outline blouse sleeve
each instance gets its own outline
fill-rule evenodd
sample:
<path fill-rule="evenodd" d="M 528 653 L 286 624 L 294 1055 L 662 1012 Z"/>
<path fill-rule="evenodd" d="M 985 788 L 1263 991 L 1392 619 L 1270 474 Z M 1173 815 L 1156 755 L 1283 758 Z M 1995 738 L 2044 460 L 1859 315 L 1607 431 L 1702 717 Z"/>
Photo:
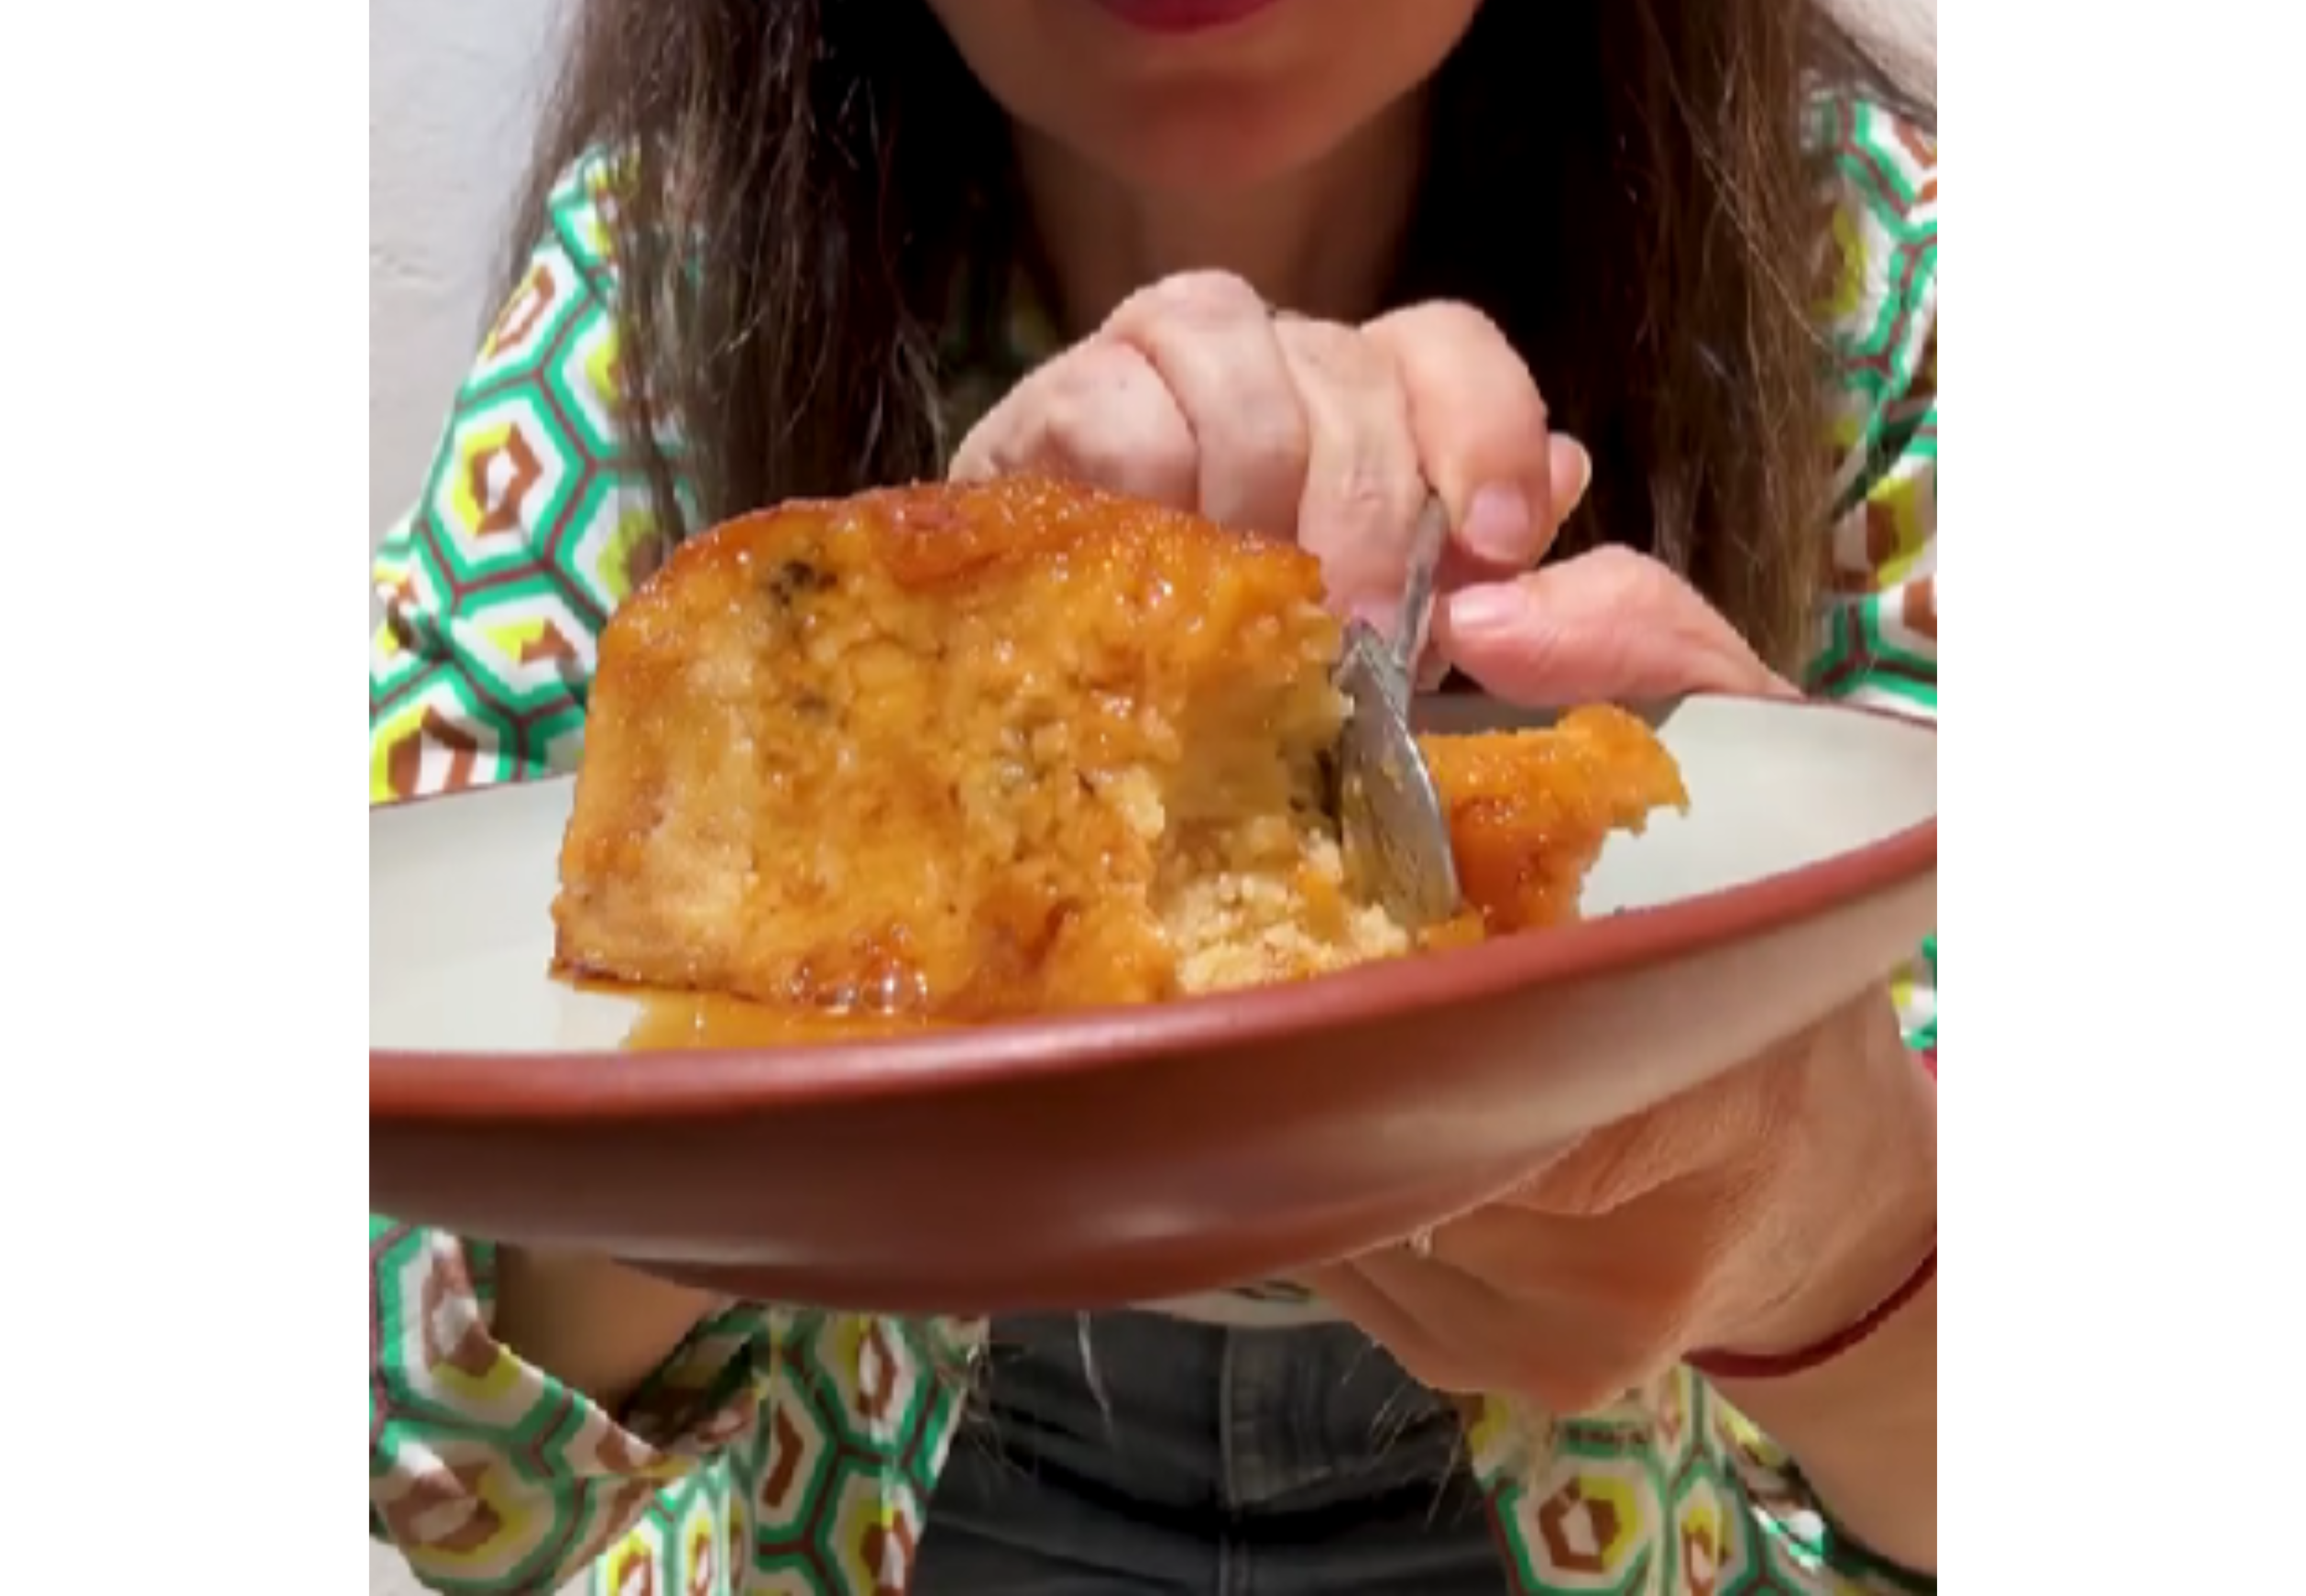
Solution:
<path fill-rule="evenodd" d="M 593 164 L 575 169 L 552 195 L 545 234 L 459 389 L 423 497 L 380 548 L 374 575 L 384 610 L 369 667 L 371 803 L 383 803 L 568 769 L 576 760 L 599 633 L 611 610 L 653 567 L 658 542 L 645 485 L 630 467 L 614 427 L 617 342 L 600 209 L 603 171 Z M 755 1421 L 776 1344 L 763 1309 L 739 1308 L 699 1327 L 623 1413 L 612 1415 L 497 1343 L 491 1333 L 497 1250 L 489 1243 L 371 1217 L 371 1532 L 397 1544 L 420 1579 L 440 1590 L 552 1592 Z"/>
<path fill-rule="evenodd" d="M 1837 380 L 1834 442 L 1842 465 L 1841 493 L 1831 535 L 1830 587 L 1809 685 L 1815 695 L 1934 721 L 1937 712 L 1937 166 L 1934 138 L 1864 102 L 1840 101 L 1826 113 L 1835 183 L 1832 289 L 1829 304 Z M 1934 1063 L 1936 1045 L 1936 939 L 1932 935 L 1892 986 L 1909 1045 Z"/>
<path fill-rule="evenodd" d="M 762 1308 L 743 1306 L 705 1322 L 679 1346 L 622 1413 L 611 1414 L 493 1339 L 495 1246 L 371 1217 L 371 1534 L 393 1542 L 423 1582 L 443 1592 L 550 1592 L 559 1588 L 724 1449 L 753 1431 L 773 1371 L 778 1344 Z"/>
<path fill-rule="evenodd" d="M 605 174 L 590 163 L 573 171 L 551 197 L 546 231 L 458 392 L 421 499 L 380 545 L 372 576 L 383 610 L 370 662 L 371 803 L 381 803 L 568 769 L 576 763 L 599 634 L 609 612 L 658 562 L 661 543 L 645 483 L 621 443 L 616 421 L 617 326 L 609 304 L 613 284 L 598 209 Z"/>

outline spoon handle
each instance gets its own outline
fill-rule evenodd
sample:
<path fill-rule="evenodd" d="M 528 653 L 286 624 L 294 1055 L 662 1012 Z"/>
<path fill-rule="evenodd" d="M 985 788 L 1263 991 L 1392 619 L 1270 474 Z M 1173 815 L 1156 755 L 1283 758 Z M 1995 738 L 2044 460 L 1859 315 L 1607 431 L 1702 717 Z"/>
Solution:
<path fill-rule="evenodd" d="M 1429 492 L 1413 535 L 1402 602 L 1392 651 L 1394 666 L 1405 682 L 1414 685 L 1419 661 L 1428 640 L 1434 602 L 1434 589 L 1439 563 L 1447 544 L 1449 529 L 1447 507 L 1438 493 Z"/>

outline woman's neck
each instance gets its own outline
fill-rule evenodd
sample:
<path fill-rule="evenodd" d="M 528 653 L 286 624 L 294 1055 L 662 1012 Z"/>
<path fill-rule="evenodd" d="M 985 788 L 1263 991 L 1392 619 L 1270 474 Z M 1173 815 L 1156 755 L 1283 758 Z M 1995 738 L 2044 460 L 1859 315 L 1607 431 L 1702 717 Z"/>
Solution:
<path fill-rule="evenodd" d="M 1218 269 L 1243 277 L 1270 303 L 1322 319 L 1359 322 L 1379 311 L 1407 229 L 1423 157 L 1423 114 L 1413 96 L 1381 115 L 1324 158 L 1274 182 L 1214 192 L 1149 192 L 1129 190 L 1039 135 L 1021 129 L 1018 148 L 1024 190 L 1063 329 L 1076 337 L 1096 327 L 1127 294 L 1157 279 L 1188 269 Z"/>

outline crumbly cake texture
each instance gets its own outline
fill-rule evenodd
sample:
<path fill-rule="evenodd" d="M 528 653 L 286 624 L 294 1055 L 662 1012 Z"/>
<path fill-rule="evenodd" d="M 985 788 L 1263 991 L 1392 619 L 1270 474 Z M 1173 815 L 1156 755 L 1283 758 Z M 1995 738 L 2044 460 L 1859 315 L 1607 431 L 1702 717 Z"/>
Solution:
<path fill-rule="evenodd" d="M 603 632 L 556 906 L 556 964 L 565 974 L 816 1009 L 863 1009 L 963 1020 L 1133 1002 L 1310 977 L 1412 950 L 1412 936 L 1354 890 L 1327 805 L 1327 761 L 1347 707 L 1329 680 L 1340 629 L 1322 608 L 1319 564 L 1301 550 L 1158 507 L 1043 479 L 923 485 L 775 508 L 692 539 L 615 614 Z M 1468 891 L 1468 915 L 1439 939 L 1456 942 L 1565 917 L 1608 832 L 1685 798 L 1670 757 L 1638 720 L 1587 709 L 1550 731 L 1429 739 Z"/>

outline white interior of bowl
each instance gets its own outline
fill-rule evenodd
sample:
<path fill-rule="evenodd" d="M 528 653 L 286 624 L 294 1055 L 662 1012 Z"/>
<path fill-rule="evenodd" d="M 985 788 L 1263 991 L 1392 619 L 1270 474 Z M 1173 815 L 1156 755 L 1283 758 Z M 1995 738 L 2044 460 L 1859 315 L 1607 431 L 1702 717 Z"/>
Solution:
<path fill-rule="evenodd" d="M 1589 915 L 1658 904 L 1768 877 L 1850 852 L 1930 819 L 1936 814 L 1935 737 L 1919 726 L 1860 713 L 1740 699 L 1688 699 L 1661 713 L 1657 730 L 1680 767 L 1691 801 L 1687 815 L 1661 814 L 1639 835 L 1613 835 L 1588 882 L 1584 901 Z M 1513 709 L 1485 698 L 1436 698 L 1419 719 L 1434 731 L 1465 730 L 1542 721 L 1551 717 Z"/>
<path fill-rule="evenodd" d="M 555 780 L 372 812 L 371 828 L 370 1040 L 376 1049 L 477 1053 L 615 1048 L 634 1021 L 634 1005 L 613 996 L 574 991 L 548 977 L 558 852 L 574 781 Z M 1689 815 L 1660 816 L 1642 836 L 1614 838 L 1590 880 L 1585 901 L 1589 914 L 1649 906 L 1751 882 L 1853 851 L 1935 815 L 1936 739 L 1926 728 L 1858 713 L 1743 700 L 1700 698 L 1677 704 L 1660 722 L 1660 734 L 1680 764 L 1692 802 Z M 1485 699 L 1437 699 L 1425 718 L 1436 730 L 1465 730 L 1539 719 Z"/>

